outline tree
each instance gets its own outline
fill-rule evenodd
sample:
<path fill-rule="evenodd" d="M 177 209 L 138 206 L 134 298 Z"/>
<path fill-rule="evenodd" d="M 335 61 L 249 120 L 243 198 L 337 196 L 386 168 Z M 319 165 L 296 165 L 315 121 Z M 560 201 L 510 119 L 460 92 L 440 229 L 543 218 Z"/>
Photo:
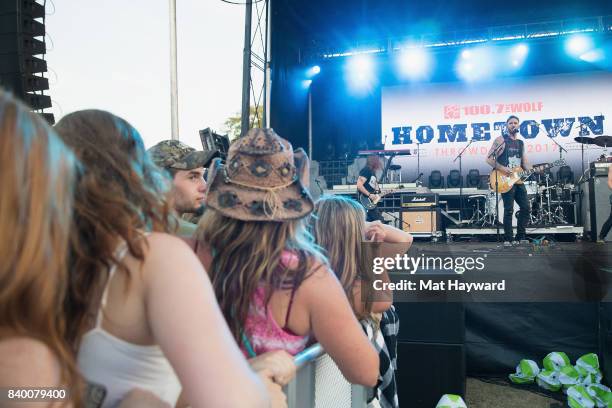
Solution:
<path fill-rule="evenodd" d="M 241 117 L 240 113 L 236 113 L 236 114 L 228 118 L 224 123 L 225 128 L 224 130 L 228 135 L 231 141 L 239 137 L 241 133 Z M 262 127 L 263 108 L 260 104 L 255 110 L 255 106 L 250 106 L 249 125 L 250 128 L 255 127 Z"/>

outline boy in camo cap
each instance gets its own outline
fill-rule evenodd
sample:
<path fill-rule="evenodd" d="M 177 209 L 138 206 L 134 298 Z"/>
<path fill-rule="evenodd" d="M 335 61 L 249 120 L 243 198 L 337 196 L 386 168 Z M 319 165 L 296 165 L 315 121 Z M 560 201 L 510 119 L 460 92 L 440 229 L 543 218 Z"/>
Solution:
<path fill-rule="evenodd" d="M 195 230 L 195 225 L 183 221 L 181 217 L 186 214 L 194 214 L 202 211 L 207 185 L 204 177 L 206 168 L 212 160 L 220 155 L 218 151 L 199 151 L 177 140 L 164 140 L 149 149 L 148 154 L 157 166 L 167 171 L 172 179 L 172 199 L 175 210 L 179 217 L 179 225 L 178 236 L 191 236 Z"/>

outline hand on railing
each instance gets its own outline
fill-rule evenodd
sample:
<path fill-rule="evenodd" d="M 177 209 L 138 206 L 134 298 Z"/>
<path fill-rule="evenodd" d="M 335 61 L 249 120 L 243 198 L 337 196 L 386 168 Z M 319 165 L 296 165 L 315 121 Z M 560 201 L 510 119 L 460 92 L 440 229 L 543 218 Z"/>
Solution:
<path fill-rule="evenodd" d="M 171 408 L 171 405 L 166 402 L 161 400 L 154 394 L 152 392 L 136 388 L 130 391 L 124 398 L 120 403 L 119 408 Z"/>
<path fill-rule="evenodd" d="M 318 343 L 316 343 L 311 346 L 296 355 L 293 360 L 298 369 L 298 370 L 304 365 L 315 360 L 317 358 L 325 353 L 324 348 Z"/>
<path fill-rule="evenodd" d="M 267 389 L 270 398 L 271 404 L 271 408 L 287 408 L 287 397 L 283 391 L 282 387 L 278 384 L 271 379 L 273 378 L 269 375 L 269 371 L 265 370 L 263 371 L 259 371 L 258 374 L 262 381 L 265 385 Z"/>
<path fill-rule="evenodd" d="M 290 382 L 295 376 L 297 368 L 293 358 L 290 354 L 283 350 L 278 350 L 265 353 L 250 359 L 249 362 L 253 370 L 259 373 L 265 373 L 273 379 L 273 381 L 282 386 L 283 386 Z"/>

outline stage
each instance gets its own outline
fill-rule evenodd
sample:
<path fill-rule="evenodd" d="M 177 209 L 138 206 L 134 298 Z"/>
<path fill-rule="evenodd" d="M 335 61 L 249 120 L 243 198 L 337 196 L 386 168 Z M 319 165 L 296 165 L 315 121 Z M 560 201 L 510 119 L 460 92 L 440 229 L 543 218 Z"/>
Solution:
<path fill-rule="evenodd" d="M 458 293 L 454 290 L 440 291 L 394 292 L 394 304 L 400 316 L 400 333 L 398 337 L 398 387 L 401 401 L 411 401 L 410 406 L 427 407 L 441 390 L 465 395 L 466 377 L 508 377 L 522 358 L 535 360 L 541 368 L 543 358 L 552 351 L 565 351 L 572 362 L 586 353 L 598 353 L 605 383 L 609 384 L 612 373 L 612 309 L 611 305 L 612 271 L 612 244 L 576 243 L 551 243 L 547 245 L 526 244 L 507 248 L 498 243 L 472 243 L 458 242 L 437 244 L 416 242 L 408 253 L 412 257 L 450 257 L 455 259 L 473 257 L 483 257 L 485 268 L 480 271 L 467 271 L 462 274 L 443 270 L 417 271 L 414 275 L 399 273 L 390 275 L 392 283 L 402 280 L 458 280 L 464 283 L 505 281 L 504 292 Z M 428 392 L 434 384 L 444 384 Z"/>
<path fill-rule="evenodd" d="M 533 238 L 550 235 L 555 236 L 563 234 L 572 234 L 574 239 L 580 239 L 584 231 L 584 227 L 572 225 L 557 225 L 559 226 L 539 227 L 528 227 L 526 231 L 528 238 Z M 497 228 L 487 227 L 476 228 L 468 227 L 460 228 L 450 227 L 446 227 L 446 237 L 448 241 L 458 240 L 467 238 L 489 236 L 487 237 L 496 236 L 497 232 Z M 500 225 L 499 233 L 503 238 L 503 226 Z M 516 236 L 516 226 L 513 230 Z"/>

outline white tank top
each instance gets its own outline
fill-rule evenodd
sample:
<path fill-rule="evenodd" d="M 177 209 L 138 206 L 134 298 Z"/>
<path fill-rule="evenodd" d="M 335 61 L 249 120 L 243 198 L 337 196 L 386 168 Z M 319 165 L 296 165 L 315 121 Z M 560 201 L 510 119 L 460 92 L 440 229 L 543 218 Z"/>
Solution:
<path fill-rule="evenodd" d="M 133 344 L 117 337 L 108 332 L 101 327 L 103 310 L 106 304 L 108 288 L 116 268 L 114 264 L 109 271 L 109 277 L 102 298 L 101 306 L 96 321 L 96 327 L 84 335 L 78 352 L 78 366 L 85 379 L 91 382 L 103 385 L 108 389 L 102 408 L 110 408 L 118 406 L 125 395 L 134 388 L 138 388 L 152 392 L 171 406 L 175 406 L 181 391 L 181 385 L 173 369 L 158 345 L 145 346 Z M 124 243 L 118 250 L 118 259 L 122 259 L 128 251 Z"/>

